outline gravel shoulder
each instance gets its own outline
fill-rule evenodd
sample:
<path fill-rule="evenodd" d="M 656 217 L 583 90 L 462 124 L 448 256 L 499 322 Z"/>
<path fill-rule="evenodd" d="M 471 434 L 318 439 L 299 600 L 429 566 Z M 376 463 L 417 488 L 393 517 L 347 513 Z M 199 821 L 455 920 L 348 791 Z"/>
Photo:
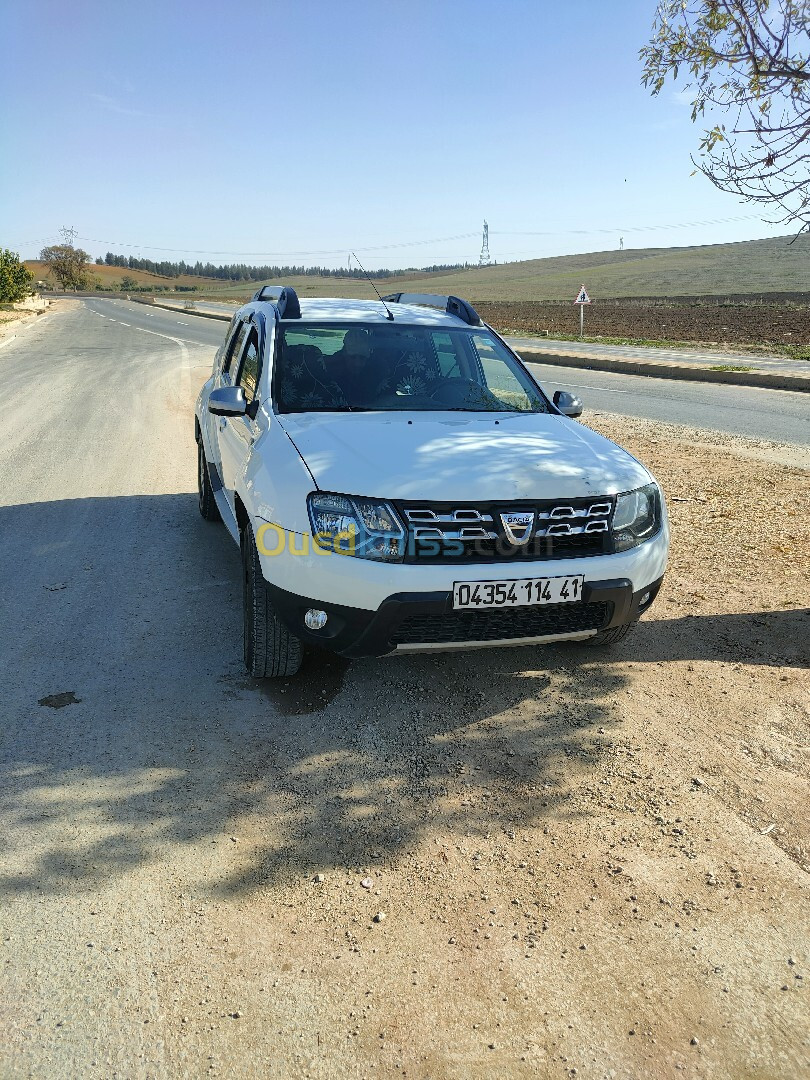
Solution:
<path fill-rule="evenodd" d="M 93 389 L 81 366 L 100 364 L 99 335 L 124 332 L 74 308 L 56 319 L 60 358 L 46 357 L 59 401 L 9 432 L 1 460 L 9 478 L 0 509 L 10 568 L 0 578 L 4 614 L 0 645 L 8 660 L 0 817 L 6 842 L 0 876 L 3 970 L 0 992 L 0 1073 L 10 1077 L 588 1077 L 785 1078 L 810 1071 L 810 916 L 808 907 L 810 770 L 807 474 L 794 449 L 600 414 L 587 419 L 650 464 L 668 494 L 673 534 L 672 563 L 658 602 L 633 636 L 604 654 L 582 645 L 358 662 L 316 657 L 299 680 L 264 687 L 245 678 L 241 664 L 238 555 L 223 532 L 196 517 L 191 402 L 210 362 L 211 349 L 194 347 L 182 358 L 170 340 L 132 331 L 130 367 L 113 357 L 102 395 L 80 414 Z M 135 396 L 134 420 L 104 407 L 125 386 Z"/>

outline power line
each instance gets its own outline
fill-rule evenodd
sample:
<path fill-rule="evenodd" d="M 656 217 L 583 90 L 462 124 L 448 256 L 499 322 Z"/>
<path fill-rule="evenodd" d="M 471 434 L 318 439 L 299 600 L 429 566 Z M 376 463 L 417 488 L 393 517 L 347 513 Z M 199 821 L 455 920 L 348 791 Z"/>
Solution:
<path fill-rule="evenodd" d="M 181 249 L 145 244 L 140 244 L 84 237 L 77 238 L 86 242 L 151 251 L 162 251 L 177 254 L 213 255 L 248 258 L 311 257 L 340 255 L 346 251 L 346 246 L 336 249 L 312 251 L 293 251 L 283 252 L 275 251 L 253 252 L 217 250 L 211 249 Z M 357 247 L 353 250 L 364 252 L 383 251 L 457 241 L 474 237 L 477 233 L 466 233 L 451 236 L 365 247 Z"/>
<path fill-rule="evenodd" d="M 492 230 L 492 235 L 507 236 L 537 236 L 550 237 L 564 235 L 576 235 L 609 234 L 635 232 L 664 231 L 683 228 L 698 227 L 752 220 L 762 220 L 759 215 L 742 215 L 726 218 L 709 219 L 697 221 L 653 225 L 631 226 L 623 226 L 608 228 L 595 228 L 537 232 L 531 231 L 500 231 Z"/>
<path fill-rule="evenodd" d="M 190 255 L 223 256 L 246 259 L 263 258 L 269 259 L 326 257 L 344 254 L 350 245 L 345 245 L 337 249 L 253 252 L 212 249 L 186 249 L 79 236 L 73 227 L 60 230 L 68 243 L 78 239 L 88 243 L 103 244 L 112 247 Z M 491 230 L 492 235 L 504 236 L 546 237 L 575 236 L 663 231 L 694 227 L 700 227 L 754 220 L 762 220 L 758 214 L 653 225 L 622 226 L 546 231 L 512 230 Z M 457 235 L 362 247 L 355 245 L 354 250 L 364 253 L 390 251 L 472 239 L 481 234 L 472 232 Z M 12 247 L 22 247 L 31 244 L 40 244 L 55 240 L 55 235 L 44 238 L 14 242 Z"/>
<path fill-rule="evenodd" d="M 108 245 L 112 247 L 181 254 L 212 256 L 225 256 L 244 259 L 295 259 L 343 255 L 347 249 L 347 245 L 334 249 L 250 252 L 215 249 L 187 249 L 78 236 L 84 242 Z M 694 227 L 700 227 L 762 219 L 756 214 L 703 220 L 652 225 L 622 226 L 545 231 L 515 230 L 490 230 L 492 235 L 503 236 L 546 237 L 575 236 L 663 231 Z M 478 233 L 465 233 L 429 239 L 404 241 L 363 247 L 355 246 L 354 250 L 364 253 L 390 251 L 472 239 Z"/>

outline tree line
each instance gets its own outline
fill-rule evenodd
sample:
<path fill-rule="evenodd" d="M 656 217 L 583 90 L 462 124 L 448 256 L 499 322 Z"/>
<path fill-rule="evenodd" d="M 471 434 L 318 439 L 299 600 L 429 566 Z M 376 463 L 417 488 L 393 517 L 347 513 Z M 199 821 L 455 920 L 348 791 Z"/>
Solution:
<path fill-rule="evenodd" d="M 107 252 L 105 256 L 96 258 L 96 264 L 150 272 L 156 275 L 166 277 L 192 276 L 225 280 L 237 282 L 244 281 L 256 282 L 274 278 L 288 278 L 294 276 L 365 278 L 365 274 L 361 269 L 353 267 L 329 268 L 319 266 L 275 265 L 253 266 L 242 263 L 236 264 L 216 265 L 199 261 L 195 263 L 159 261 Z M 433 272 L 452 271 L 467 268 L 467 263 L 437 264 L 421 268 L 411 267 L 395 270 L 385 269 L 373 271 L 372 276 L 376 278 L 387 278 L 409 272 Z"/>

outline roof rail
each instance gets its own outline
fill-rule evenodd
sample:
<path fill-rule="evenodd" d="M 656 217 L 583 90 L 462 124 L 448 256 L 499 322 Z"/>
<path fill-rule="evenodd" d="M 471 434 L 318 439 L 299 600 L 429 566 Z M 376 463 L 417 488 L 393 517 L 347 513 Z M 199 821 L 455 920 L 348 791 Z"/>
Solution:
<path fill-rule="evenodd" d="M 296 319 L 301 317 L 300 305 L 298 297 L 294 289 L 289 286 L 264 286 L 257 291 L 253 297 L 254 302 L 258 301 L 273 302 L 276 306 L 278 318 Z"/>
<path fill-rule="evenodd" d="M 466 301 L 455 296 L 449 295 L 417 293 L 395 293 L 384 297 L 384 300 L 393 303 L 411 304 L 438 308 L 461 319 L 470 325 L 478 326 L 482 324 L 480 317 L 473 307 Z"/>

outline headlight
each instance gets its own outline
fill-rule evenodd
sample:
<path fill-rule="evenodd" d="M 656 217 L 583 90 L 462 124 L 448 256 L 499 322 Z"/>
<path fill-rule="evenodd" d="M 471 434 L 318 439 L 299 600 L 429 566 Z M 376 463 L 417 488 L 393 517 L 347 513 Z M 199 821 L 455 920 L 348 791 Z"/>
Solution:
<path fill-rule="evenodd" d="M 406 532 L 393 509 L 387 502 L 363 498 L 316 492 L 309 495 L 307 502 L 314 541 L 322 548 L 336 553 L 385 562 L 400 562 L 404 559 Z"/>
<path fill-rule="evenodd" d="M 661 526 L 662 515 L 661 506 L 661 494 L 657 484 L 653 483 L 642 488 L 626 493 L 618 495 L 613 519 L 614 551 L 619 552 L 627 550 L 642 543 L 656 534 Z"/>

